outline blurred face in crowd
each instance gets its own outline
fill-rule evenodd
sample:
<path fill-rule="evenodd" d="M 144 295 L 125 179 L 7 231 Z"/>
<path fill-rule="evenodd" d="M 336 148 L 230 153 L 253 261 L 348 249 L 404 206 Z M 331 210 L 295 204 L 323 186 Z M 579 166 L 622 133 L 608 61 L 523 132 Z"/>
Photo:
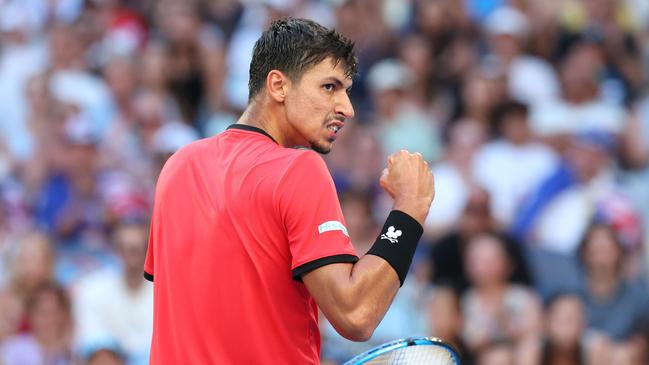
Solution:
<path fill-rule="evenodd" d="M 364 254 L 369 248 L 372 242 L 359 242 L 359 240 L 371 235 L 370 231 L 374 228 L 372 222 L 372 203 L 369 195 L 358 192 L 348 192 L 343 195 L 341 201 L 341 208 L 346 219 L 347 227 L 350 233 L 351 237 L 360 237 L 357 239 L 352 239 L 352 243 L 357 251 Z"/>
<path fill-rule="evenodd" d="M 504 247 L 504 243 L 495 237 L 488 235 L 481 235 L 472 239 L 467 247 L 466 260 L 466 268 L 469 279 L 476 287 L 485 287 L 502 284 L 506 282 L 510 273 L 510 262 Z"/>
<path fill-rule="evenodd" d="M 285 134 L 289 145 L 294 146 L 308 146 L 320 153 L 328 153 L 331 149 L 337 134 L 344 125 L 345 120 L 354 116 L 354 110 L 348 95 L 348 90 L 352 84 L 352 80 L 345 75 L 346 69 L 342 62 L 334 63 L 331 58 L 327 58 L 306 71 L 299 79 L 288 83 L 284 101 L 285 115 L 287 122 Z"/>
<path fill-rule="evenodd" d="M 520 144 L 524 143 L 529 140 L 530 132 L 527 120 L 527 115 L 523 113 L 511 113 L 503 117 L 502 124 L 501 128 L 503 136 L 510 141 L 515 144 Z"/>
<path fill-rule="evenodd" d="M 138 133 L 144 148 L 151 151 L 153 150 L 153 137 L 158 130 L 168 118 L 165 114 L 167 108 L 166 101 L 163 96 L 151 93 L 144 93 L 135 98 L 133 102 L 134 111 L 137 128 Z"/>
<path fill-rule="evenodd" d="M 31 77 L 27 83 L 26 90 L 26 96 L 29 102 L 32 113 L 42 113 L 46 111 L 47 106 L 49 99 L 48 80 L 46 76 L 41 74 Z"/>
<path fill-rule="evenodd" d="M 449 46 L 449 50 L 443 55 L 444 59 L 443 62 L 448 68 L 449 66 L 451 72 L 454 77 L 460 77 L 474 66 L 477 62 L 477 53 L 473 42 L 470 37 L 464 36 L 455 39 Z"/>
<path fill-rule="evenodd" d="M 149 42 L 141 54 L 139 61 L 138 70 L 137 74 L 140 79 L 143 86 L 147 87 L 153 90 L 159 90 L 166 87 L 167 79 L 168 60 L 166 58 L 166 54 L 163 46 L 154 42 Z"/>
<path fill-rule="evenodd" d="M 623 253 L 622 249 L 616 241 L 612 231 L 608 227 L 600 226 L 595 228 L 590 232 L 583 248 L 582 257 L 585 265 L 591 273 L 615 273 L 619 270 L 620 264 L 623 258 Z"/>
<path fill-rule="evenodd" d="M 115 99 L 119 102 L 128 102 L 136 87 L 136 81 L 133 63 L 128 58 L 113 58 L 106 66 L 104 70 L 104 78 Z"/>
<path fill-rule="evenodd" d="M 502 58 L 506 60 L 511 60 L 518 56 L 521 52 L 520 40 L 517 35 L 511 34 L 500 34 L 491 37 L 490 40 L 492 45 L 493 51 L 497 54 Z"/>
<path fill-rule="evenodd" d="M 38 290 L 33 297 L 29 306 L 29 319 L 34 334 L 41 342 L 60 341 L 62 337 L 67 336 L 71 324 L 70 309 L 67 294 L 61 289 L 51 286 L 45 286 Z"/>
<path fill-rule="evenodd" d="M 492 222 L 490 207 L 490 202 L 488 193 L 482 189 L 473 189 L 470 194 L 463 212 L 460 218 L 460 230 L 465 237 L 472 237 L 478 234 L 486 231 L 491 228 Z"/>
<path fill-rule="evenodd" d="M 616 14 L 615 8 L 618 4 L 620 0 L 584 0 L 585 8 L 588 14 L 592 21 L 601 21 L 614 18 Z"/>
<path fill-rule="evenodd" d="M 67 68 L 71 67 L 84 58 L 81 55 L 83 49 L 79 37 L 72 26 L 63 24 L 55 24 L 52 28 L 49 34 L 50 38 L 49 43 L 51 54 L 52 64 L 54 68 Z"/>
<path fill-rule="evenodd" d="M 469 119 L 464 119 L 456 122 L 451 131 L 447 148 L 447 156 L 454 164 L 465 168 L 470 166 L 473 160 L 475 154 L 485 140 L 485 129 L 476 121 Z"/>
<path fill-rule="evenodd" d="M 200 20 L 196 11 L 190 2 L 164 0 L 157 3 L 156 20 L 168 39 L 172 42 L 185 43 L 192 43 L 198 40 L 198 36 L 201 25 Z"/>
<path fill-rule="evenodd" d="M 560 68 L 560 74 L 564 95 L 567 100 L 576 103 L 584 102 L 597 97 L 598 91 L 598 81 L 599 73 L 603 66 L 602 56 L 598 49 L 594 44 L 583 43 L 573 46 Z"/>
<path fill-rule="evenodd" d="M 494 81 L 489 79 L 479 71 L 474 71 L 465 77 L 462 90 L 462 100 L 470 116 L 474 112 L 485 113 L 490 109 L 494 102 L 494 97 L 496 92 Z"/>
<path fill-rule="evenodd" d="M 126 271 L 129 272 L 136 270 L 139 274 L 142 270 L 146 256 L 148 233 L 147 227 L 145 225 L 137 224 L 126 224 L 118 227 L 115 233 L 115 237 L 117 248 L 124 265 Z"/>
<path fill-rule="evenodd" d="M 54 260 L 49 241 L 43 234 L 33 233 L 26 236 L 20 243 L 16 257 L 13 264 L 14 283 L 18 288 L 19 291 L 25 290 L 30 291 L 42 283 L 50 280 L 53 275 L 53 260 Z"/>
<path fill-rule="evenodd" d="M 416 13 L 416 21 L 418 26 L 426 33 L 430 35 L 434 35 L 438 34 L 447 28 L 449 15 L 448 6 L 445 1 L 424 0 L 416 2 L 418 6 Z"/>
<path fill-rule="evenodd" d="M 594 144 L 577 141 L 572 141 L 566 152 L 566 156 L 571 165 L 574 169 L 580 181 L 587 183 L 598 176 L 610 163 L 610 157 L 608 152 L 603 148 Z"/>
<path fill-rule="evenodd" d="M 479 354 L 477 362 L 478 365 L 514 365 L 514 359 L 513 352 L 511 347 L 507 345 L 494 345 L 485 349 Z"/>
<path fill-rule="evenodd" d="M 118 355 L 113 352 L 109 350 L 101 350 L 94 353 L 91 357 L 87 362 L 87 365 L 124 365 L 125 363 Z"/>
<path fill-rule="evenodd" d="M 432 57 L 432 51 L 430 43 L 423 37 L 419 35 L 410 35 L 401 42 L 399 53 L 405 64 L 417 75 L 424 76 L 428 75 L 429 71 L 434 67 L 434 60 Z"/>
<path fill-rule="evenodd" d="M 461 330 L 463 320 L 458 297 L 456 293 L 451 288 L 438 288 L 433 292 L 429 306 L 429 323 L 431 332 L 434 336 L 450 340 L 456 338 Z"/>
<path fill-rule="evenodd" d="M 11 291 L 5 291 L 0 293 L 0 342 L 9 336 L 15 333 L 20 323 L 24 309 L 20 300 Z"/>
<path fill-rule="evenodd" d="M 549 340 L 554 346 L 568 350 L 576 348 L 579 344 L 584 327 L 584 316 L 583 318 L 584 308 L 582 302 L 576 295 L 565 295 L 554 300 L 547 310 L 546 317 L 546 328 Z"/>
<path fill-rule="evenodd" d="M 372 93 L 373 102 L 377 116 L 384 120 L 390 120 L 396 116 L 403 105 L 404 99 L 407 94 L 403 88 L 391 88 L 388 89 L 376 91 Z"/>

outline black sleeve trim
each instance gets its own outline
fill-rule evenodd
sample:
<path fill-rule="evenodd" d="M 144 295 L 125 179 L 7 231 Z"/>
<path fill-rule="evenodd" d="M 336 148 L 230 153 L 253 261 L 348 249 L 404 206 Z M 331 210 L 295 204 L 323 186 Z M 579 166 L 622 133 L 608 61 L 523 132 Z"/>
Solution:
<path fill-rule="evenodd" d="M 302 275 L 320 267 L 335 263 L 356 263 L 359 259 L 357 256 L 348 254 L 341 254 L 321 258 L 311 261 L 297 267 L 292 271 L 293 275 L 293 279 L 302 282 Z"/>
<path fill-rule="evenodd" d="M 145 271 L 144 270 L 144 274 L 143 275 L 145 279 L 151 282 L 154 282 L 154 276 L 150 274 Z"/>

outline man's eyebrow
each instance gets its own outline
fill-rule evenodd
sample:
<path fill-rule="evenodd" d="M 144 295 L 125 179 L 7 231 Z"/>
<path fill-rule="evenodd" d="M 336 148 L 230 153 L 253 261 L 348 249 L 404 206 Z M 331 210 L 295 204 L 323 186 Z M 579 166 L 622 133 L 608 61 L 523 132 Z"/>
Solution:
<path fill-rule="evenodd" d="M 346 87 L 344 83 L 341 80 L 334 76 L 330 76 L 325 78 L 325 81 L 330 81 L 334 83 L 338 87 L 344 88 L 346 89 L 351 88 L 352 84 L 350 82 L 350 85 Z"/>

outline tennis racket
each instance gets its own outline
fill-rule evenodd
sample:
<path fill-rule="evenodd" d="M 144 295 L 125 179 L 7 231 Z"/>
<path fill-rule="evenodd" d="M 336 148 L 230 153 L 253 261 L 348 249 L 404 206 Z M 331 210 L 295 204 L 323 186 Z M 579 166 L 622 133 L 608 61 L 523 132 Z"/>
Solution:
<path fill-rule="evenodd" d="M 460 361 L 459 356 L 453 347 L 437 338 L 429 337 L 421 337 L 419 338 L 413 338 L 401 339 L 381 345 L 357 356 L 342 365 L 460 365 Z"/>

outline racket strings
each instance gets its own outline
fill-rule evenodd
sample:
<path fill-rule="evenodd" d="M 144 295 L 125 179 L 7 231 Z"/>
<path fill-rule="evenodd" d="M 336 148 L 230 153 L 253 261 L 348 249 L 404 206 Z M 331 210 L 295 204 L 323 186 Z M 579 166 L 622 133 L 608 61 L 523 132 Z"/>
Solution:
<path fill-rule="evenodd" d="M 372 365 L 413 365 L 417 364 L 436 365 L 451 365 L 456 364 L 452 354 L 448 349 L 438 346 L 410 346 L 398 349 L 397 349 L 379 356 L 363 364 Z"/>

